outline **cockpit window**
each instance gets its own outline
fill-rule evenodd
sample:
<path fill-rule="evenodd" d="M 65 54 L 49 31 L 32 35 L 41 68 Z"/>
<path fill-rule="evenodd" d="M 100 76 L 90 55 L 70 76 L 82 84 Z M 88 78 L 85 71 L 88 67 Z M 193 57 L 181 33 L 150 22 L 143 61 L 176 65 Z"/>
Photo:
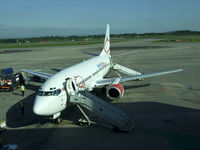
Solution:
<path fill-rule="evenodd" d="M 58 90 L 53 91 L 53 95 L 56 96 L 57 96 L 61 93 L 61 89 L 56 89 Z"/>
<path fill-rule="evenodd" d="M 58 90 L 50 91 L 38 91 L 37 95 L 40 96 L 57 96 L 61 93 L 61 89 L 56 89 Z"/>
<path fill-rule="evenodd" d="M 44 91 L 43 97 L 44 96 L 51 96 L 52 95 L 52 91 Z"/>
<path fill-rule="evenodd" d="M 38 91 L 37 95 L 40 96 L 44 95 L 43 94 L 43 91 Z"/>

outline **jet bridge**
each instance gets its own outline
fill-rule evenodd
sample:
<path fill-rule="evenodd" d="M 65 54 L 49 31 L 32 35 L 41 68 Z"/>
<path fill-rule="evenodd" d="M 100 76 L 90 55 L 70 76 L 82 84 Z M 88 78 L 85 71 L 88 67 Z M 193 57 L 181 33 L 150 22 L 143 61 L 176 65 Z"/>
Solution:
<path fill-rule="evenodd" d="M 106 122 L 106 124 L 112 126 L 114 130 L 115 129 L 123 131 L 127 131 L 127 132 L 131 131 L 134 127 L 133 120 L 132 122 L 132 117 L 127 113 L 113 105 L 103 100 L 98 97 L 87 91 L 83 91 L 85 92 L 80 92 L 79 94 L 71 95 L 70 98 L 70 103 L 76 103 L 80 110 L 79 104 L 80 105 L 93 113 L 99 118 Z M 82 112 L 88 121 L 89 121 L 89 117 L 85 116 L 84 112 Z"/>

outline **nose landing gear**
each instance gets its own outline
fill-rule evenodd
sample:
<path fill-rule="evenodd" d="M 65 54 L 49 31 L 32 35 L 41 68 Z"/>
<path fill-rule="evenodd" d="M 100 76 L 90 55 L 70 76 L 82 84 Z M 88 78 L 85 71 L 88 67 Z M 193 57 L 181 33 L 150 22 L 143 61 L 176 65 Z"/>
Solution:
<path fill-rule="evenodd" d="M 57 124 L 59 124 L 61 122 L 60 115 L 62 113 L 59 112 L 55 114 L 54 114 L 52 118 L 54 123 Z"/>
<path fill-rule="evenodd" d="M 54 122 L 56 124 L 60 124 L 58 123 L 62 122 L 61 118 L 59 117 L 55 119 Z"/>

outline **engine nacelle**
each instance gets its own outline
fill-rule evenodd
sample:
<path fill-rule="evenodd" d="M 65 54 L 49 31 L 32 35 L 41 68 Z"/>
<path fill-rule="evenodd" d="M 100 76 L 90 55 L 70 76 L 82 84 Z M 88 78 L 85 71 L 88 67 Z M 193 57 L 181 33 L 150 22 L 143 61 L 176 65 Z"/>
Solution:
<path fill-rule="evenodd" d="M 123 85 L 119 84 L 114 84 L 109 87 L 108 88 L 106 91 L 106 94 L 109 99 L 114 99 L 121 98 L 124 94 L 124 89 Z"/>

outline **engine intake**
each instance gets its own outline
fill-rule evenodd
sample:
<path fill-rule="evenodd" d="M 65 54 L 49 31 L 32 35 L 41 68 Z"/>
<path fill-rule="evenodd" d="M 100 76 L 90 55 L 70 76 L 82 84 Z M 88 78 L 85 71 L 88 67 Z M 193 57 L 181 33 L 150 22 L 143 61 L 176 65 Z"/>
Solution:
<path fill-rule="evenodd" d="M 124 89 L 123 85 L 119 84 L 114 84 L 112 85 L 107 89 L 106 94 L 109 99 L 114 99 L 121 98 L 124 94 Z"/>

